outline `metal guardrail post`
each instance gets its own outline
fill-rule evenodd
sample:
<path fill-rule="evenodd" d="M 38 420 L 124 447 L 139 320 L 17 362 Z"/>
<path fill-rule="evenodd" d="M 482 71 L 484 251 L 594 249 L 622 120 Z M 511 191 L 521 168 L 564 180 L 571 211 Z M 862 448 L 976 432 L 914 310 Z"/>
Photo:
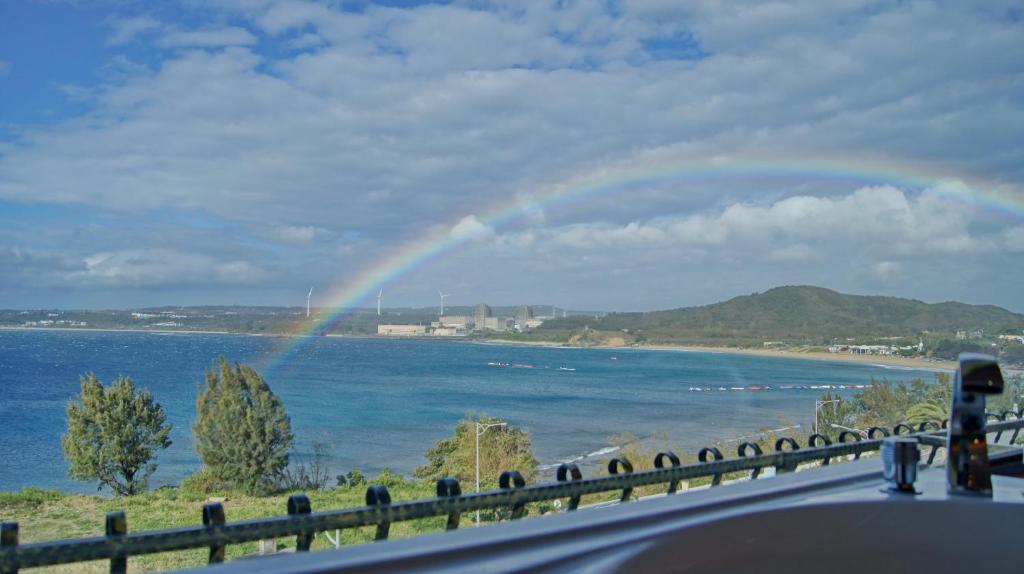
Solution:
<path fill-rule="evenodd" d="M 367 488 L 366 495 L 366 505 L 372 507 L 390 505 L 392 501 L 391 496 L 386 486 L 382 485 L 372 485 Z M 386 540 L 389 535 L 391 521 L 380 521 L 377 525 L 374 541 L 379 541 Z"/>
<path fill-rule="evenodd" d="M 1007 412 L 1009 411 L 1004 411 L 1000 413 L 986 413 L 986 422 L 1002 422 L 1006 420 Z M 998 431 L 992 442 L 997 444 L 1002 436 L 1002 431 Z"/>
<path fill-rule="evenodd" d="M 210 534 L 215 535 L 225 524 L 225 513 L 222 503 L 208 503 L 203 506 L 202 517 L 202 521 L 204 526 Z M 226 545 L 222 543 L 216 542 L 209 545 L 208 564 L 222 563 L 225 558 Z"/>
<path fill-rule="evenodd" d="M 287 511 L 290 516 L 310 515 L 311 511 L 311 504 L 308 497 L 304 494 L 295 494 L 290 496 L 287 502 Z M 315 533 L 311 531 L 306 531 L 296 534 L 296 552 L 305 552 L 309 550 L 314 538 Z"/>
<path fill-rule="evenodd" d="M 107 512 L 105 523 L 105 534 L 108 540 L 115 543 L 122 541 L 128 530 L 126 516 L 123 511 Z M 110 559 L 110 570 L 111 574 L 126 574 L 127 570 L 127 554 L 116 550 Z"/>
<path fill-rule="evenodd" d="M 0 526 L 0 549 L 12 549 L 18 546 L 19 540 L 19 529 L 18 522 L 3 522 Z M 19 568 L 10 566 L 5 561 L 0 563 L 0 574 L 17 574 Z"/>
<path fill-rule="evenodd" d="M 1018 425 L 1014 430 L 1010 440 L 1010 444 L 1014 444 L 1017 440 L 1020 432 L 1022 428 Z M 1016 412 L 1015 414 L 1018 420 L 1019 421 L 1024 420 L 1024 409 L 1023 409 Z"/>

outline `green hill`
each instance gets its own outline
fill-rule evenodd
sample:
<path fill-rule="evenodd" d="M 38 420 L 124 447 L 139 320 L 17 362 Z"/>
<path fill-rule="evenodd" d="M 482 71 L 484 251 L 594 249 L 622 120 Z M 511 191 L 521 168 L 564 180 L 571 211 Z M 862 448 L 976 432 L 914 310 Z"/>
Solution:
<path fill-rule="evenodd" d="M 628 331 L 647 343 L 759 344 L 767 340 L 779 340 L 791 343 L 822 344 L 838 339 L 855 338 L 861 342 L 868 339 L 899 336 L 913 337 L 923 332 L 950 336 L 957 331 L 981 331 L 990 335 L 1009 332 L 1020 333 L 1024 326 L 1024 316 L 995 306 L 982 306 L 951 302 L 931 304 L 916 300 L 891 297 L 849 295 L 823 288 L 808 286 L 784 286 L 706 306 L 638 313 L 613 313 L 602 318 L 572 317 L 544 322 L 539 331 L 572 331 L 586 327 L 600 331 Z"/>

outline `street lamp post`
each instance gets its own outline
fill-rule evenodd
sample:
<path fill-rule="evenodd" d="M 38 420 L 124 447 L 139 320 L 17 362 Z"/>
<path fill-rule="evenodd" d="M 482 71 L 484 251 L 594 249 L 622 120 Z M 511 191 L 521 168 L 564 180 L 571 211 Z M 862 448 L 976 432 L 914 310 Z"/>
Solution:
<path fill-rule="evenodd" d="M 507 423 L 498 423 L 484 424 L 477 421 L 476 426 L 476 492 L 480 493 L 480 437 L 490 428 L 494 427 L 507 426 Z M 480 522 L 480 511 L 476 510 L 476 525 L 479 526 Z"/>
<path fill-rule="evenodd" d="M 819 413 L 822 407 L 828 404 L 838 405 L 842 402 L 841 399 L 833 399 L 831 400 L 816 400 L 815 409 L 814 429 L 814 433 L 819 433 L 819 426 L 818 421 L 819 417 Z M 834 406 L 833 408 L 835 413 L 838 407 Z"/>

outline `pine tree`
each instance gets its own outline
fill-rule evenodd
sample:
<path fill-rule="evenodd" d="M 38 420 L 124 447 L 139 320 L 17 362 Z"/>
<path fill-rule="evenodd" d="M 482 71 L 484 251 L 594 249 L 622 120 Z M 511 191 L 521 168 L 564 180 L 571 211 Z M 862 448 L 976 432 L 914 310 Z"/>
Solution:
<path fill-rule="evenodd" d="M 197 452 L 206 468 L 218 479 L 239 487 L 252 494 L 265 493 L 273 488 L 287 466 L 294 437 L 291 431 L 290 421 L 280 400 L 256 371 L 245 365 L 236 364 L 234 368 L 222 357 L 218 366 L 206 373 L 206 389 L 201 392 L 197 401 L 197 419 L 193 427 Z"/>
<path fill-rule="evenodd" d="M 66 459 L 70 462 L 69 475 L 77 480 L 90 481 L 98 480 L 101 488 L 105 485 L 118 495 L 134 495 L 145 490 L 149 477 L 157 467 L 155 460 L 158 449 L 169 448 L 171 424 L 167 424 L 164 409 L 156 402 L 148 390 L 135 391 L 133 380 L 127 377 L 119 377 L 115 383 L 105 388 L 94 373 L 80 378 L 81 392 L 78 402 L 70 401 L 67 407 L 68 431 L 62 438 L 62 445 Z"/>

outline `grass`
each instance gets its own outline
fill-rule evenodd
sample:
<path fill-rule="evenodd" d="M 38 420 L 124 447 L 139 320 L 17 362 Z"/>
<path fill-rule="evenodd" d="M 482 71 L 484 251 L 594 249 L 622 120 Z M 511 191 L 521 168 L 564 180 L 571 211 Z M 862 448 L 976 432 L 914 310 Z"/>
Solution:
<path fill-rule="evenodd" d="M 121 510 L 126 512 L 130 532 L 201 525 L 201 508 L 208 499 L 208 495 L 173 486 L 128 498 L 114 498 L 90 495 L 69 494 L 33 488 L 27 488 L 19 492 L 0 493 L 0 519 L 19 522 L 20 543 L 25 543 L 103 535 L 106 512 Z M 229 521 L 285 515 L 289 493 L 266 496 L 248 496 L 238 493 L 218 493 L 223 498 L 226 517 Z M 149 572 L 206 565 L 207 549 L 198 549 L 129 558 L 129 572 Z M 324 490 L 308 493 L 314 511 L 354 507 L 364 505 L 365 485 Z M 445 517 L 395 523 L 391 527 L 390 538 L 398 538 L 444 529 Z M 395 501 L 433 496 L 433 486 L 398 478 L 390 481 L 388 487 Z M 109 562 L 99 561 L 32 570 L 47 572 L 109 572 Z M 343 544 L 359 544 L 373 541 L 374 527 L 341 531 Z M 257 553 L 257 542 L 227 546 L 227 560 Z M 318 534 L 313 543 L 312 550 L 334 548 L 323 535 Z M 294 537 L 278 539 L 278 549 L 294 548 Z"/>

